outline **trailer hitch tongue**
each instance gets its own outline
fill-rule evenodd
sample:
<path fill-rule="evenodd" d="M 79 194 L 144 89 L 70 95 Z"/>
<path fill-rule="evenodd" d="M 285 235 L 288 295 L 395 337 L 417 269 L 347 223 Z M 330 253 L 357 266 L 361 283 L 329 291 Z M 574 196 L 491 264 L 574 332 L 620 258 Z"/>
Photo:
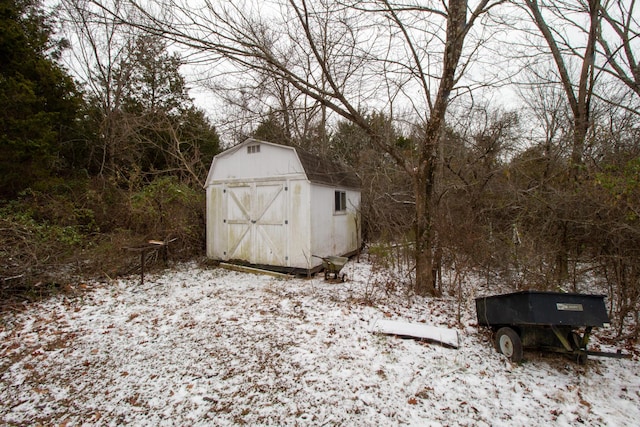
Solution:
<path fill-rule="evenodd" d="M 579 339 L 579 342 L 575 342 L 573 346 L 568 338 L 564 336 L 558 328 L 554 324 L 550 327 L 556 336 L 568 352 L 580 355 L 605 357 L 622 359 L 623 358 L 632 358 L 632 354 L 623 354 L 620 349 L 615 352 L 588 351 L 586 348 L 592 328 L 593 327 L 587 327 L 584 334 L 581 338 L 575 333 Z"/>
<path fill-rule="evenodd" d="M 630 359 L 632 358 L 632 354 L 624 354 L 620 351 L 622 350 L 617 350 L 617 352 L 608 352 L 588 351 L 586 352 L 588 355 L 593 356 L 605 357 L 621 359 Z"/>

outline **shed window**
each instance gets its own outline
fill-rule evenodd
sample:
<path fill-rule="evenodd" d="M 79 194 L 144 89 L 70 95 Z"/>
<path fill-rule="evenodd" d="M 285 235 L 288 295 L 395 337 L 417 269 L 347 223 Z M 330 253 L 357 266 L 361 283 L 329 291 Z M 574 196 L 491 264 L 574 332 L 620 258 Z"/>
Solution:
<path fill-rule="evenodd" d="M 247 153 L 250 154 L 259 153 L 260 151 L 260 145 L 258 144 L 254 145 L 251 145 L 247 146 Z"/>
<path fill-rule="evenodd" d="M 347 208 L 346 205 L 346 192 L 344 191 L 335 191 L 335 212 L 345 212 Z"/>

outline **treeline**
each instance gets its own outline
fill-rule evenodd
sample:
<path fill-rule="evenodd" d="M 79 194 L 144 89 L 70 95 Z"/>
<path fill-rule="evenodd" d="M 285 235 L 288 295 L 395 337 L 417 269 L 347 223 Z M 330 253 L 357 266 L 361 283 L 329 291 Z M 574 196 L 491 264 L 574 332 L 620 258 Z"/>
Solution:
<path fill-rule="evenodd" d="M 618 332 L 640 333 L 640 157 L 638 105 L 640 86 L 635 57 L 640 30 L 626 2 L 479 1 L 474 5 L 462 0 L 413 5 L 389 1 L 349 2 L 247 1 L 245 7 L 210 2 L 197 12 L 158 0 L 143 8 L 138 2 L 62 0 L 60 14 L 66 38 L 53 31 L 55 22 L 33 1 L 3 1 L 0 44 L 3 65 L 0 89 L 3 103 L 2 128 L 1 235 L 5 242 L 0 249 L 3 289 L 19 284 L 52 283 L 42 275 L 56 270 L 117 274 L 127 256 L 122 247 L 148 238 L 175 239 L 175 257 L 204 253 L 204 181 L 212 156 L 221 148 L 216 129 L 188 96 L 179 49 L 189 53 L 190 66 L 207 65 L 202 77 L 226 108 L 219 115 L 236 141 L 244 135 L 298 146 L 349 165 L 361 176 L 363 184 L 363 236 L 386 262 L 406 271 L 406 291 L 424 295 L 454 291 L 470 272 L 482 273 L 487 287 L 583 291 L 594 286 L 607 293 Z M 519 92 L 520 106 L 512 112 L 495 99 L 507 83 Z M 73 80 L 60 63 L 66 51 L 66 63 L 74 66 Z"/>
<path fill-rule="evenodd" d="M 113 276 L 127 271 L 136 258 L 122 248 L 140 244 L 149 239 L 172 240 L 171 255 L 176 260 L 200 254 L 204 245 L 204 196 L 201 188 L 212 158 L 219 150 L 219 137 L 214 126 L 188 95 L 185 79 L 179 71 L 184 62 L 178 54 L 169 52 L 167 42 L 155 36 L 132 33 L 120 40 L 118 55 L 112 56 L 97 39 L 92 49 L 99 61 L 80 64 L 90 71 L 91 81 L 81 81 L 62 65 L 72 41 L 55 32 L 61 21 L 48 14 L 38 0 L 2 0 L 0 9 L 0 299 L 7 300 L 16 295 L 29 296 L 67 285 L 71 275 Z M 86 44 L 80 56 L 66 61 L 75 61 L 91 52 Z"/>
<path fill-rule="evenodd" d="M 570 117 L 562 106 L 548 114 L 555 117 L 554 129 L 541 129 L 542 138 L 534 137 L 529 133 L 530 117 L 526 111 L 507 111 L 502 108 L 479 107 L 467 109 L 464 120 L 448 126 L 442 136 L 443 148 L 433 211 L 436 242 L 433 253 L 437 291 L 458 295 L 460 281 L 471 280 L 471 274 L 480 275 L 485 290 L 503 291 L 532 289 L 571 292 L 600 292 L 607 295 L 617 333 L 630 332 L 629 338 L 637 338 L 639 331 L 640 281 L 640 154 L 638 118 L 636 114 L 602 104 L 594 118 L 585 153 L 586 160 L 576 176 L 572 171 L 571 152 L 573 137 Z M 401 271 L 405 287 L 410 291 L 415 266 L 413 258 L 415 201 L 410 179 L 391 157 L 380 153 L 365 132 L 357 125 L 342 120 L 323 145 L 318 138 L 312 149 L 350 165 L 357 171 L 363 182 L 362 216 L 364 237 L 373 254 L 385 264 Z M 373 113 L 366 118 L 376 131 L 375 137 L 383 138 L 407 157 L 414 157 L 421 130 L 417 125 L 399 129 L 384 115 Z M 304 145 L 304 141 L 287 132 L 284 115 L 272 114 L 259 129 L 261 137 L 278 141 L 287 140 L 296 145 Z"/>
<path fill-rule="evenodd" d="M 538 288 L 581 291 L 595 286 L 608 294 L 612 316 L 621 334 L 629 324 L 632 336 L 637 338 L 640 313 L 640 282 L 638 248 L 640 242 L 638 144 L 640 77 L 637 58 L 640 32 L 635 4 L 620 0 L 610 1 L 540 0 L 358 1 L 316 2 L 267 0 L 243 3 L 243 7 L 225 7 L 209 2 L 195 18 L 189 9 L 172 3 L 169 13 L 147 13 L 140 19 L 115 10 L 109 0 L 95 0 L 121 19 L 136 27 L 151 28 L 207 58 L 224 58 L 230 71 L 220 85 L 238 115 L 259 111 L 263 120 L 258 131 L 351 163 L 364 179 L 363 228 L 369 241 L 388 241 L 386 260 L 406 264 L 405 286 L 410 294 L 429 295 L 456 288 L 470 271 L 482 271 L 489 290 Z M 505 85 L 518 95 L 517 111 L 502 110 Z M 166 0 L 156 0 L 152 3 L 165 12 Z"/>

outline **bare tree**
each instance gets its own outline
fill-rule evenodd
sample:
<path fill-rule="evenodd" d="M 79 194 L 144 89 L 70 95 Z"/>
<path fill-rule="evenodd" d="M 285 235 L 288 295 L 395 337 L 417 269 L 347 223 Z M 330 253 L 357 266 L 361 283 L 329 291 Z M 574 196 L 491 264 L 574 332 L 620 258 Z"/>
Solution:
<path fill-rule="evenodd" d="M 555 1 L 525 0 L 525 4 L 532 20 L 539 30 L 547 46 L 557 71 L 557 83 L 562 86 L 568 101 L 573 117 L 573 142 L 571 154 L 572 170 L 574 178 L 583 163 L 584 146 L 590 124 L 590 111 L 595 82 L 595 49 L 600 19 L 599 12 L 601 8 L 600 0 Z M 566 30 L 566 26 L 576 26 L 586 34 L 585 40 L 579 42 L 571 39 Z M 585 8 L 588 16 L 586 26 L 581 26 L 578 21 L 574 21 L 576 14 L 580 14 Z M 578 61 L 577 72 L 572 73 L 572 66 L 574 61 Z"/>
<path fill-rule="evenodd" d="M 589 131 L 593 129 L 592 104 L 596 87 L 596 46 L 601 7 L 600 0 L 562 0 L 558 1 L 536 0 L 525 0 L 522 6 L 534 28 L 524 30 L 528 37 L 523 49 L 530 51 L 523 55 L 529 60 L 526 69 L 531 78 L 525 83 L 531 87 L 539 86 L 538 93 L 531 93 L 538 104 L 533 107 L 546 133 L 543 149 L 543 161 L 548 167 L 552 165 L 550 155 L 556 144 L 563 143 L 561 130 L 558 126 L 565 112 L 564 105 L 568 107 L 570 125 L 568 134 L 569 150 L 566 163 L 568 171 L 567 181 L 563 181 L 564 174 L 551 185 L 550 168 L 544 171 L 544 181 L 538 183 L 538 189 L 549 197 L 542 202 L 549 207 L 549 222 L 543 228 L 549 230 L 556 247 L 555 268 L 558 283 L 562 283 L 568 276 L 568 260 L 577 226 L 575 212 L 577 188 L 581 185 L 585 170 L 584 157 Z M 556 95 L 560 87 L 566 101 L 560 101 Z"/>
<path fill-rule="evenodd" d="M 321 133 L 324 144 L 314 147 L 315 151 L 326 148 L 327 144 L 325 109 L 316 101 L 302 94 L 285 80 L 260 73 L 246 73 L 242 80 L 231 78 L 227 75 L 223 76 L 206 76 L 208 71 L 204 71 L 205 76 L 200 75 L 199 80 L 205 80 L 203 83 L 207 90 L 216 95 L 225 106 L 224 111 L 216 117 L 218 121 L 232 140 L 243 140 L 249 135 L 253 135 L 257 127 L 266 123 L 276 123 L 281 130 L 278 142 L 310 149 L 311 141 Z"/>
<path fill-rule="evenodd" d="M 544 273 L 554 272 L 552 286 L 564 286 L 573 277 L 573 290 L 578 287 L 581 262 L 602 261 L 610 271 L 624 271 L 613 282 L 626 284 L 620 286 L 632 290 L 635 271 L 625 270 L 637 254 L 622 248 L 630 242 L 632 248 L 637 229 L 628 223 L 628 217 L 616 210 L 608 197 L 594 189 L 593 185 L 615 181 L 629 152 L 622 142 L 624 137 L 619 131 L 611 132 L 635 115 L 633 105 L 638 101 L 635 78 L 638 25 L 633 15 L 636 1 L 626 2 L 590 0 L 555 1 L 525 0 L 526 10 L 536 30 L 528 35 L 538 37 L 543 43 L 530 45 L 542 47 L 553 66 L 549 68 L 529 66 L 528 72 L 535 77 L 524 83 L 534 90 L 527 91 L 528 103 L 543 131 L 534 142 L 534 146 L 514 163 L 513 176 L 519 175 L 522 200 L 520 216 L 527 219 L 528 228 L 521 228 L 541 246 L 534 251 L 537 256 L 547 253 L 537 264 L 544 265 Z M 528 57 L 544 65 L 539 50 Z M 611 295 L 613 301 L 624 300 L 619 291 L 617 295 Z M 607 108 L 615 119 L 604 120 Z M 631 121 L 630 129 L 637 125 L 637 118 Z M 620 81 L 626 86 L 622 96 Z M 572 179 L 567 181 L 567 165 Z M 626 282 L 625 274 L 633 278 Z"/>
<path fill-rule="evenodd" d="M 434 195 L 436 171 L 439 166 L 440 138 L 450 100 L 464 91 L 460 84 L 484 41 L 471 30 L 487 12 L 503 0 L 481 0 L 471 3 L 466 0 L 451 0 L 446 2 L 338 1 L 313 2 L 302 0 L 264 2 L 218 3 L 209 2 L 202 8 L 189 7 L 186 1 L 162 0 L 153 6 L 131 1 L 149 24 L 142 24 L 143 29 L 172 39 L 190 48 L 210 55 L 218 67 L 241 73 L 261 73 L 286 82 L 303 96 L 315 100 L 325 109 L 346 119 L 362 128 L 377 147 L 390 155 L 411 179 L 415 201 L 415 218 L 414 223 L 416 275 L 415 291 L 420 294 L 435 293 L 433 266 L 433 218 L 436 207 Z M 421 121 L 422 135 L 411 157 L 397 149 L 393 143 L 380 137 L 362 112 L 368 105 L 397 120 L 399 106 L 409 107 L 413 119 Z M 115 17 L 125 19 L 106 4 L 101 5 Z M 164 15 L 154 14 L 154 10 L 164 11 Z"/>
<path fill-rule="evenodd" d="M 63 18 L 75 47 L 74 55 L 68 62 L 87 91 L 89 105 L 90 121 L 96 125 L 95 132 L 87 137 L 88 143 L 93 145 L 88 162 L 89 171 L 134 188 L 144 180 L 150 181 L 156 175 L 169 173 L 180 176 L 181 180 L 200 187 L 206 175 L 205 165 L 218 149 L 218 136 L 203 113 L 194 107 L 180 70 L 183 62 L 178 52 L 169 53 L 166 41 L 157 35 L 148 36 L 135 27 L 127 26 L 112 18 L 111 13 L 117 13 L 131 20 L 136 11 L 120 0 L 116 0 L 111 4 L 113 9 L 109 11 L 86 0 L 63 0 Z"/>
<path fill-rule="evenodd" d="M 444 260 L 450 262 L 452 268 L 468 269 L 483 265 L 486 272 L 509 272 L 508 268 L 514 261 L 510 250 L 514 247 L 510 243 L 518 202 L 509 186 L 508 164 L 521 138 L 522 130 L 518 114 L 514 111 L 508 111 L 488 106 L 478 106 L 468 110 L 466 117 L 449 126 L 446 135 L 447 144 L 443 148 L 444 169 L 442 175 L 442 204 L 438 217 L 439 224 L 438 229 Z M 502 280 L 510 276 L 500 273 Z"/>
<path fill-rule="evenodd" d="M 74 55 L 69 62 L 71 68 L 86 90 L 90 104 L 97 116 L 94 120 L 100 123 L 96 133 L 101 146 L 92 148 L 91 160 L 98 164 L 98 174 L 112 177 L 116 170 L 116 159 L 121 152 L 126 151 L 126 142 L 128 137 L 122 124 L 121 109 L 125 96 L 126 86 L 132 72 L 132 45 L 133 41 L 132 28 L 124 27 L 112 19 L 110 13 L 86 0 L 62 0 L 61 5 L 62 15 L 61 19 L 69 31 L 68 36 L 75 48 L 71 51 Z M 111 4 L 112 12 L 123 16 L 127 14 L 122 1 L 116 0 Z"/>
<path fill-rule="evenodd" d="M 636 96 L 640 96 L 640 67 L 638 55 L 640 44 L 640 23 L 638 13 L 638 3 L 634 0 L 630 1 L 620 0 L 605 0 L 600 10 L 601 18 L 597 33 L 597 41 L 605 60 L 602 70 L 612 75 L 626 85 Z"/>

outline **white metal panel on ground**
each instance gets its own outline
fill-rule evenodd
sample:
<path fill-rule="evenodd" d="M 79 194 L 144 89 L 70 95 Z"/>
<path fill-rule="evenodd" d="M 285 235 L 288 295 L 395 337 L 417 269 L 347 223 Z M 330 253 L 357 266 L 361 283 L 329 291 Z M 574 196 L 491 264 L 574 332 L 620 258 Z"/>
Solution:
<path fill-rule="evenodd" d="M 426 339 L 432 341 L 436 341 L 454 348 L 459 348 L 459 339 L 457 330 L 447 328 L 437 327 L 421 323 L 409 323 L 401 321 L 389 320 L 381 320 L 375 322 L 372 328 L 372 332 L 394 335 Z"/>

